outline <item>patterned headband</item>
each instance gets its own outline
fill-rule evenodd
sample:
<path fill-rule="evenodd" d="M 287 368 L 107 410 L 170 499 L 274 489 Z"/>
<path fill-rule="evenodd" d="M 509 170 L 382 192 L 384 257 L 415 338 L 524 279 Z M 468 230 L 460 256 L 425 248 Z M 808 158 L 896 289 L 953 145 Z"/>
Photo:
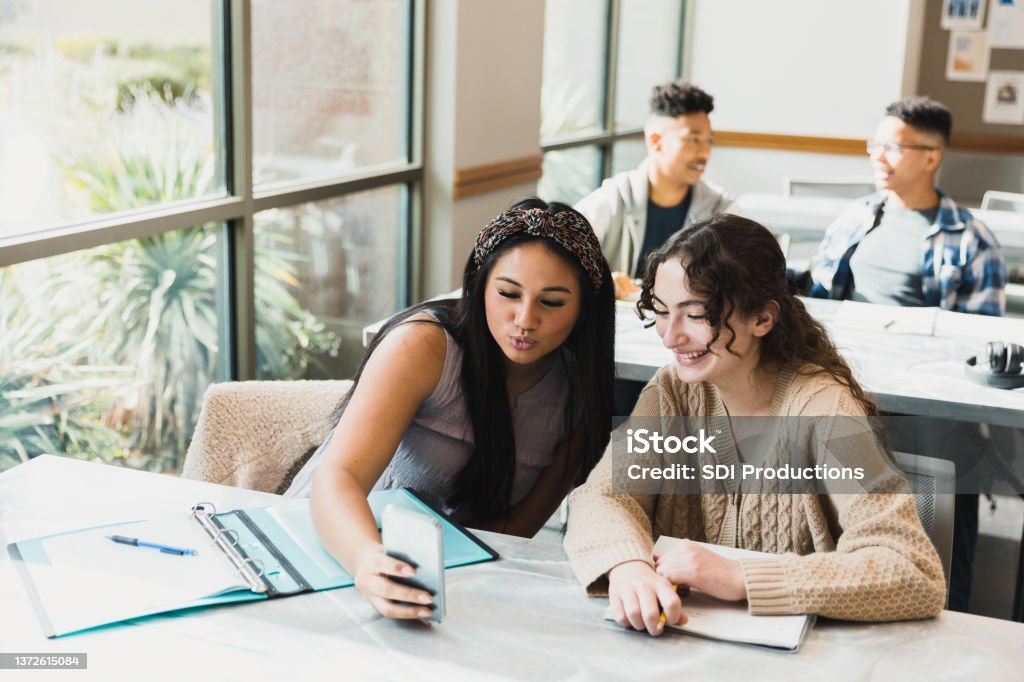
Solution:
<path fill-rule="evenodd" d="M 574 256 L 588 276 L 596 290 L 600 289 L 603 280 L 602 267 L 603 257 L 599 243 L 589 223 L 574 211 L 563 211 L 553 215 L 544 209 L 516 209 L 505 211 L 485 226 L 477 236 L 472 256 L 478 269 L 486 259 L 499 245 L 512 236 L 523 234 L 540 237 L 550 238 Z"/>

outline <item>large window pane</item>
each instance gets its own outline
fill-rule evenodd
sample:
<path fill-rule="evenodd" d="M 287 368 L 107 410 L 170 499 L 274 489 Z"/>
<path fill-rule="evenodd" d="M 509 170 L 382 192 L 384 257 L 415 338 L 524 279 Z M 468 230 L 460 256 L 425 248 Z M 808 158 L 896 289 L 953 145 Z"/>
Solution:
<path fill-rule="evenodd" d="M 0 269 L 0 432 L 0 471 L 38 454 L 59 454 L 123 464 L 154 471 L 179 472 L 206 388 L 215 376 L 219 355 L 217 314 L 215 305 L 218 277 L 216 262 L 218 229 L 204 226 L 19 264 Z"/>
<path fill-rule="evenodd" d="M 643 138 L 630 138 L 617 140 L 613 145 L 612 160 L 612 173 L 613 175 L 623 171 L 631 170 L 637 167 L 647 154 L 646 146 Z"/>
<path fill-rule="evenodd" d="M 140 2 L 133 0 L 35 0 L 0 3 L 0 207 L 0 237 L 29 232 L 95 215 L 175 200 L 223 193 L 220 132 L 215 133 L 214 112 L 217 89 L 213 87 L 214 20 L 219 3 L 208 0 L 171 0 Z"/>
<path fill-rule="evenodd" d="M 616 80 L 615 124 L 617 129 L 642 127 L 647 117 L 649 109 L 648 102 L 651 89 L 656 84 L 674 79 L 677 75 L 679 67 L 680 42 L 682 34 L 682 0 L 622 0 L 619 31 L 618 64 Z"/>
<path fill-rule="evenodd" d="M 252 0 L 254 183 L 258 186 L 281 181 L 348 175 L 370 166 L 404 162 L 409 160 L 410 0 L 290 0 Z"/>
<path fill-rule="evenodd" d="M 547 201 L 558 201 L 572 205 L 595 189 L 601 182 L 601 155 L 596 145 L 545 152 L 541 178 L 538 185 L 538 196 Z"/>
<path fill-rule="evenodd" d="M 408 190 L 403 186 L 393 186 L 356 193 L 340 198 L 258 213 L 255 217 L 257 280 L 256 326 L 258 377 L 267 379 L 346 378 L 353 374 L 362 355 L 361 328 L 396 311 L 404 303 L 403 246 L 407 240 Z M 267 282 L 261 282 L 260 271 L 281 273 L 273 291 L 266 291 Z"/>
<path fill-rule="evenodd" d="M 411 161 L 412 0 L 301 0 L 230 3 L 219 0 L 0 0 L 0 207 L 0 238 L 73 225 L 85 245 L 99 242 L 87 221 L 98 214 L 158 206 L 167 218 L 120 226 L 118 240 L 164 226 L 187 227 L 199 219 L 175 219 L 176 201 L 225 195 L 232 144 L 249 145 L 243 129 L 231 126 L 224 100 L 226 19 L 251 19 L 253 63 L 240 66 L 257 81 L 233 83 L 237 92 L 254 100 L 254 184 L 362 175 Z M 208 383 L 229 376 L 233 360 L 224 321 L 229 319 L 226 267 L 235 257 L 220 240 L 226 224 L 178 230 L 0 268 L 0 471 L 43 452 L 96 459 L 159 471 L 179 472 Z M 341 182 L 319 203 L 250 213 L 250 194 L 223 218 L 235 228 L 254 217 L 257 234 L 254 279 L 258 375 L 263 379 L 351 375 L 361 354 L 360 328 L 406 304 L 410 190 L 405 185 L 355 193 Z M 64 239 L 49 247 L 44 234 L 37 234 L 32 257 L 70 248 Z M 223 16 L 228 6 L 242 11 Z"/>
<path fill-rule="evenodd" d="M 607 13 L 600 3 L 593 0 L 548 0 L 546 7 L 543 63 L 541 141 L 548 142 L 570 135 L 598 131 L 602 128 L 603 112 L 605 54 L 607 47 Z"/>

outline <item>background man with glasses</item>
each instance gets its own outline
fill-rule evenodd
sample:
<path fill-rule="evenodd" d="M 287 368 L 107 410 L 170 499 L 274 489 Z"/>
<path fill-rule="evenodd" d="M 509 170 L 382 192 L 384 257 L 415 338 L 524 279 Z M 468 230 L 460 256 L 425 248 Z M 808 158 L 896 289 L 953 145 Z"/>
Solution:
<path fill-rule="evenodd" d="M 993 234 L 965 208 L 959 207 L 935 183 L 952 125 L 951 113 L 943 104 L 925 97 L 903 99 L 890 105 L 867 147 L 878 192 L 855 202 L 828 228 L 812 269 L 812 296 L 863 301 L 878 304 L 937 307 L 958 312 L 1003 315 L 1008 274 L 1005 259 Z M 950 421 L 917 422 L 915 432 L 916 446 L 923 455 L 951 459 L 957 464 L 957 478 L 966 481 L 975 471 L 990 440 L 989 426 Z M 978 493 L 956 495 L 953 546 L 948 606 L 949 610 L 968 611 L 978 526 Z"/>
<path fill-rule="evenodd" d="M 1002 315 L 1005 311 L 1005 288 L 1008 278 L 1005 260 L 995 237 L 983 223 L 973 218 L 969 211 L 959 206 L 936 186 L 936 179 L 952 126 L 952 114 L 943 104 L 925 97 L 903 99 L 890 105 L 873 138 L 867 144 L 878 192 L 855 202 L 828 228 L 812 269 L 811 296 L 895 305 L 932 306 L 960 312 Z"/>
<path fill-rule="evenodd" d="M 729 200 L 721 189 L 701 179 L 711 154 L 712 132 L 709 115 L 713 109 L 713 97 L 688 82 L 678 81 L 655 86 L 650 97 L 650 115 L 644 129 L 647 157 L 637 169 L 620 173 L 604 181 L 601 187 L 582 199 L 575 208 L 588 218 L 601 242 L 603 251 L 613 273 L 618 298 L 624 297 L 631 290 L 630 278 L 641 276 L 646 255 L 659 247 L 674 233 L 685 226 L 725 210 Z"/>

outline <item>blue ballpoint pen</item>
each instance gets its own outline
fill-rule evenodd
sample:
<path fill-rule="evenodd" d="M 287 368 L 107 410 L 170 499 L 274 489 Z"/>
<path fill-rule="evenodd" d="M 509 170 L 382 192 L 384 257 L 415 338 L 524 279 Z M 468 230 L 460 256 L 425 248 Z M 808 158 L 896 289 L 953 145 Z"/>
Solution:
<path fill-rule="evenodd" d="M 179 555 L 188 555 L 193 556 L 197 555 L 197 550 L 188 548 L 179 548 L 145 541 L 134 538 L 116 535 L 106 536 L 106 537 L 116 543 L 157 549 L 165 553 Z"/>

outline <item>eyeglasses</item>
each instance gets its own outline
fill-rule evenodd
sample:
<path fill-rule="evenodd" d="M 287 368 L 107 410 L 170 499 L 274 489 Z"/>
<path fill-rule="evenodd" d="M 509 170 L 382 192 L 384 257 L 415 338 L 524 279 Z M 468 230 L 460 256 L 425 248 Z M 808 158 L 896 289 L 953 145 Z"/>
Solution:
<path fill-rule="evenodd" d="M 881 150 L 884 155 L 892 157 L 897 157 L 907 150 L 918 150 L 927 151 L 939 149 L 936 146 L 908 144 L 890 143 L 884 143 L 872 140 L 866 141 L 866 150 L 869 155 Z"/>
<path fill-rule="evenodd" d="M 710 136 L 706 137 L 696 135 L 683 136 L 682 141 L 684 146 L 693 148 L 698 147 L 705 147 L 703 146 L 711 147 L 714 143 L 713 137 Z"/>

